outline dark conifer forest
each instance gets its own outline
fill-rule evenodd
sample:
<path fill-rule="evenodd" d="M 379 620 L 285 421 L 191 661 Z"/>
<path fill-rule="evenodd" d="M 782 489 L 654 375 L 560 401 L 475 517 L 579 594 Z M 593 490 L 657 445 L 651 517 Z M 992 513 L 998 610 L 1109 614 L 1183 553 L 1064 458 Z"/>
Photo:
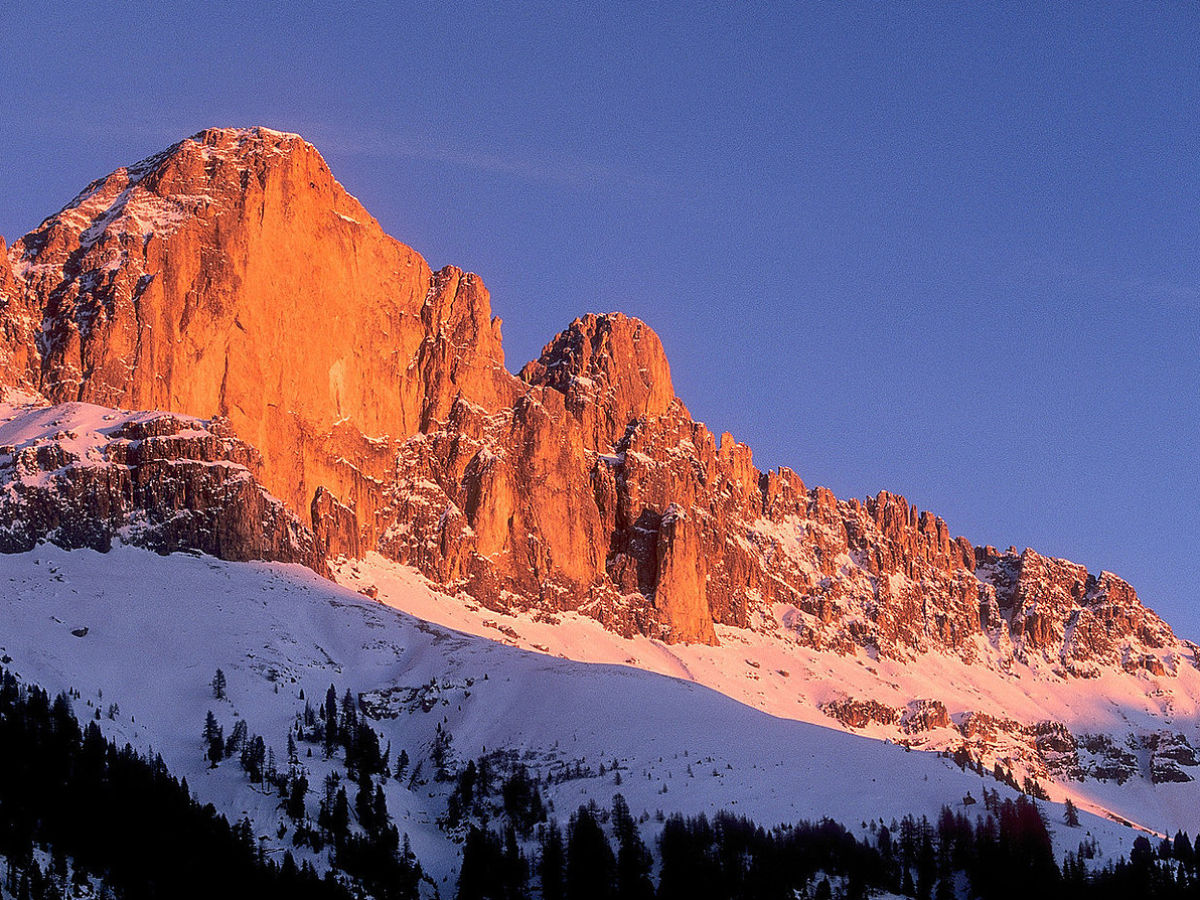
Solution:
<path fill-rule="evenodd" d="M 547 812 L 536 773 L 497 754 L 454 767 L 447 753 L 438 778 L 452 783 L 440 827 L 463 846 L 457 900 L 791 900 L 860 899 L 884 892 L 926 900 L 996 900 L 1156 898 L 1200 898 L 1197 851 L 1186 833 L 1169 840 L 1138 836 L 1128 860 L 1102 866 L 1072 806 L 1063 824 L 1080 831 L 1079 847 L 1056 860 L 1043 808 L 1029 795 L 1003 800 L 998 791 L 984 791 L 983 803 L 957 810 L 945 806 L 936 822 L 912 817 L 870 824 L 861 838 L 831 819 L 767 828 L 723 810 L 712 817 L 668 815 L 651 846 L 641 836 L 647 813 L 636 819 L 619 793 L 609 808 L 581 805 L 562 828 Z M 353 896 L 401 900 L 440 895 L 395 829 L 372 775 L 390 767 L 367 723 L 354 718 L 352 697 L 339 704 L 333 690 L 322 711 L 327 726 L 302 737 L 344 746 L 360 781 L 353 806 L 340 786 L 331 802 L 322 801 L 319 825 L 298 827 L 296 844 L 329 851 L 336 872 L 318 875 L 309 862 L 264 859 L 249 820 L 231 824 L 211 806 L 200 806 L 161 761 L 107 741 L 94 721 L 81 728 L 66 694 L 54 697 L 0 669 L 0 853 L 6 860 L 2 895 L 20 900 L 58 900 L 87 885 L 93 895 L 131 900 L 288 897 L 297 900 L 344 900 Z M 281 778 L 281 804 L 302 821 L 306 782 Z M 410 765 L 406 752 L 396 763 L 397 776 Z"/>
<path fill-rule="evenodd" d="M 471 829 L 465 842 L 458 900 L 512 900 L 540 895 L 548 900 L 613 900 L 633 898 L 668 900 L 821 900 L 866 898 L 884 892 L 927 900 L 974 898 L 981 900 L 1099 900 L 1200 897 L 1196 855 L 1186 834 L 1154 843 L 1146 836 L 1137 837 L 1130 860 L 1103 867 L 1088 867 L 1095 847 L 1087 838 L 1058 865 L 1041 809 L 1032 798 L 1001 799 L 989 792 L 985 810 L 974 817 L 944 807 L 936 823 L 909 817 L 890 825 L 878 824 L 870 840 L 860 839 L 831 819 L 768 829 L 725 811 L 711 817 L 667 816 L 654 854 L 645 846 L 620 794 L 611 811 L 583 805 L 572 815 L 565 837 L 553 823 L 541 826 L 538 852 L 528 860 L 512 838 L 512 831 Z M 657 887 L 652 880 L 653 861 L 658 862 Z"/>
<path fill-rule="evenodd" d="M 279 864 L 260 856 L 250 822 L 230 823 L 210 806 L 200 806 L 168 771 L 161 758 L 149 759 L 105 740 L 94 721 L 81 729 L 65 694 L 52 699 L 42 688 L 23 685 L 6 670 L 0 670 L 0 852 L 6 857 L 5 892 L 21 900 L 62 897 L 68 857 L 72 863 L 71 879 L 81 882 L 89 877 L 102 884 L 101 892 L 132 900 L 290 897 L 300 900 L 345 900 L 352 895 L 333 879 L 319 877 L 308 864 L 298 867 L 289 854 Z M 48 851 L 52 863 L 43 868 L 34 849 Z"/>

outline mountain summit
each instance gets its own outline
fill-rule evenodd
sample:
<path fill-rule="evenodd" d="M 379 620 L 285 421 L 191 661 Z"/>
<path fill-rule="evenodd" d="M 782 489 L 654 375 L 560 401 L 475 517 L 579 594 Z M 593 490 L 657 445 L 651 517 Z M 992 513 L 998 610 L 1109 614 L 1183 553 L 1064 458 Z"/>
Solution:
<path fill-rule="evenodd" d="M 59 213 L 13 244 L 0 268 L 0 383 L 38 392 L 51 403 L 71 401 L 226 419 L 238 437 L 262 454 L 256 478 L 295 515 L 310 524 L 319 554 L 357 557 L 375 550 L 495 609 L 580 610 L 623 634 L 641 633 L 674 641 L 716 643 L 716 626 L 784 628 L 801 646 L 905 659 L 932 651 L 999 666 L 1037 656 L 1062 677 L 1091 677 L 1106 668 L 1170 674 L 1193 655 L 1118 577 L 1027 552 L 999 552 L 950 535 L 944 521 L 885 491 L 865 502 L 841 501 L 786 469 L 763 474 L 753 465 L 751 449 L 694 421 L 674 392 L 661 342 L 646 324 L 618 313 L 579 317 L 516 376 L 505 369 L 500 328 L 480 278 L 451 266 L 435 272 L 417 252 L 392 238 L 336 180 L 316 149 L 296 135 L 253 128 L 209 129 L 92 183 Z"/>
<path fill-rule="evenodd" d="M 35 388 L 54 402 L 69 400 L 225 416 L 264 456 L 263 480 L 274 493 L 305 514 L 318 484 L 353 499 L 364 437 L 377 442 L 414 434 L 432 417 L 442 416 L 457 396 L 492 406 L 508 395 L 497 322 L 491 319 L 487 294 L 477 279 L 450 268 L 435 275 L 418 253 L 384 234 L 376 221 L 340 186 L 315 148 L 295 135 L 253 128 L 205 130 L 154 156 L 95 181 L 66 207 L 12 246 L 9 256 L 19 291 L 4 313 L 4 329 L 16 339 L 1 370 L 9 382 Z"/>

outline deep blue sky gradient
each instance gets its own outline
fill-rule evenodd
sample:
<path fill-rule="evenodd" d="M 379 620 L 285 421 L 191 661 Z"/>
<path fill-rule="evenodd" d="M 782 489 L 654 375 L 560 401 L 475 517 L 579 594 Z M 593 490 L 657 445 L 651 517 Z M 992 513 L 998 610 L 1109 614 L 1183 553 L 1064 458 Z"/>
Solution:
<path fill-rule="evenodd" d="M 618 309 L 645 319 L 664 338 L 678 392 L 699 419 L 754 446 L 759 467 L 784 465 L 848 498 L 890 489 L 935 512 L 976 543 L 1027 546 L 1123 575 L 1186 636 L 1200 639 L 1200 485 L 1196 452 L 1200 421 L 1200 7 L 1192 3 L 998 4 L 356 4 L 348 5 L 87 3 L 0 7 L 0 233 L 11 241 L 66 203 L 87 182 L 207 126 L 262 124 L 303 134 L 320 148 L 338 177 L 392 233 L 440 266 L 452 262 L 481 274 L 504 321 L 509 368 L 515 370 L 575 316 Z"/>

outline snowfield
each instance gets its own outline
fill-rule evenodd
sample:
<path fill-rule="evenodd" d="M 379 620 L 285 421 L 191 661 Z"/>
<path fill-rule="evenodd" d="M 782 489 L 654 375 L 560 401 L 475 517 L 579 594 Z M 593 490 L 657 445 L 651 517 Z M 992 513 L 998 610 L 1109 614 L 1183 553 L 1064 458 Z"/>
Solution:
<path fill-rule="evenodd" d="M 810 649 L 793 640 L 779 622 L 762 622 L 753 630 L 716 625 L 720 646 L 665 644 L 645 637 L 621 638 L 586 616 L 564 613 L 549 622 L 535 613 L 506 615 L 483 607 L 464 596 L 450 597 L 428 588 L 423 577 L 373 552 L 364 559 L 344 561 L 334 567 L 338 582 L 375 595 L 383 603 L 431 622 L 526 649 L 583 662 L 627 665 L 701 684 L 770 715 L 832 729 L 847 729 L 820 709 L 823 704 L 848 698 L 869 699 L 901 708 L 916 698 L 936 698 L 946 705 L 952 725 L 906 736 L 900 727 L 871 723 L 852 732 L 882 741 L 903 738 L 917 748 L 954 750 L 962 744 L 962 733 L 952 726 L 973 712 L 1030 723 L 1054 720 L 1078 734 L 1109 734 L 1148 771 L 1148 751 L 1126 745 L 1129 737 L 1168 730 L 1182 733 L 1200 747 L 1200 670 L 1181 664 L 1177 677 L 1107 671 L 1093 679 L 1064 679 L 1036 660 L 1003 668 L 984 655 L 973 665 L 951 656 L 929 654 L 906 662 Z M 1081 809 L 1133 822 L 1158 833 L 1200 832 L 1200 782 L 1152 784 L 1148 778 L 1133 777 L 1122 784 L 1094 780 L 1041 782 L 1054 801 L 1070 799 Z M 999 761 L 1023 776 L 1013 742 L 1001 734 L 986 765 Z"/>
<path fill-rule="evenodd" d="M 403 748 L 421 769 L 414 778 L 387 780 L 385 791 L 393 819 L 444 894 L 454 885 L 459 849 L 436 823 L 445 812 L 448 785 L 433 779 L 429 753 L 438 724 L 452 735 L 452 755 L 458 763 L 501 749 L 515 752 L 541 776 L 577 769 L 585 775 L 541 785 L 561 821 L 588 799 L 606 807 L 620 791 L 651 841 L 659 829 L 656 812 L 693 814 L 726 808 L 767 825 L 828 816 L 856 830 L 911 813 L 934 818 L 943 804 L 960 806 L 969 791 L 978 799 L 983 788 L 1014 792 L 937 756 L 827 727 L 812 704 L 818 692 L 859 667 L 854 659 L 807 686 L 809 661 L 736 641 L 722 631 L 722 648 L 672 647 L 613 636 L 588 621 L 566 616 L 556 627 L 471 609 L 433 592 L 409 569 L 358 563 L 360 576 L 369 574 L 387 605 L 331 583 L 298 566 L 227 562 L 182 554 L 165 557 L 122 545 L 105 554 L 43 545 L 30 553 L 0 557 L 0 659 L 21 678 L 55 692 L 74 688 L 79 719 L 97 719 L 107 736 L 159 754 L 203 802 L 211 802 L 232 819 L 248 814 L 269 853 L 292 847 L 278 794 L 251 784 L 233 758 L 209 769 L 200 735 L 209 709 L 229 733 L 239 718 L 264 739 L 283 768 L 288 734 L 306 699 L 317 707 L 329 686 L 360 695 L 395 762 Z M 1062 826 L 1062 807 L 1045 804 L 1059 857 L 1092 835 L 1104 856 L 1126 856 L 1137 831 L 1084 813 L 1081 828 Z M 1099 799 L 1150 813 L 1143 822 L 1172 830 L 1174 807 L 1125 788 Z M 322 780 L 337 762 L 323 759 L 319 746 L 301 743 L 300 758 L 310 781 L 309 812 L 314 816 Z M 736 700 L 706 686 L 735 659 L 757 676 Z M 214 700 L 211 682 L 218 667 L 226 674 L 228 700 Z M 528 648 L 535 643 L 586 660 L 578 662 Z M 787 699 L 796 710 L 763 711 Z M 509 643 L 463 633 L 487 631 Z"/>

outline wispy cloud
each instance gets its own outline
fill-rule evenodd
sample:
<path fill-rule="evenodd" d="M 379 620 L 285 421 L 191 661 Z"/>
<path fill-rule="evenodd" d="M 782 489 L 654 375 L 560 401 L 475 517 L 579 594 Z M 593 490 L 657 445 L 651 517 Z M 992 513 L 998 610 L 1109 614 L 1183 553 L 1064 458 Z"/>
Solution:
<path fill-rule="evenodd" d="M 1057 256 L 1024 258 L 1010 266 L 1007 273 L 1010 284 L 1034 288 L 1041 294 L 1101 303 L 1176 309 L 1191 312 L 1200 311 L 1200 278 L 1191 281 L 1185 277 L 1115 274 L 1111 271 L 1089 270 Z"/>
<path fill-rule="evenodd" d="M 94 109 L 40 114 L 21 123 L 23 131 L 36 132 L 47 140 L 82 139 L 104 143 L 133 141 L 150 154 L 206 127 L 225 125 L 260 125 L 301 134 L 326 155 L 359 156 L 387 159 L 424 161 L 513 178 L 530 183 L 554 185 L 579 190 L 637 187 L 643 179 L 626 169 L 604 164 L 579 154 L 535 148 L 497 148 L 455 140 L 427 126 L 415 126 L 411 132 L 353 129 L 343 125 L 333 126 L 323 122 L 305 122 L 286 116 L 279 120 L 243 121 L 244 116 L 226 122 L 210 113 L 203 121 L 185 112 L 164 116 L 154 111 L 127 110 L 115 115 L 96 115 Z"/>
<path fill-rule="evenodd" d="M 448 143 L 442 138 L 430 138 L 411 135 L 374 133 L 332 134 L 323 128 L 315 128 L 315 137 L 309 137 L 323 152 L 384 158 L 418 160 L 444 164 L 481 172 L 508 176 L 532 183 L 551 184 L 578 189 L 605 187 L 631 187 L 638 180 L 627 171 L 593 161 L 574 154 L 527 150 L 513 151 Z"/>

